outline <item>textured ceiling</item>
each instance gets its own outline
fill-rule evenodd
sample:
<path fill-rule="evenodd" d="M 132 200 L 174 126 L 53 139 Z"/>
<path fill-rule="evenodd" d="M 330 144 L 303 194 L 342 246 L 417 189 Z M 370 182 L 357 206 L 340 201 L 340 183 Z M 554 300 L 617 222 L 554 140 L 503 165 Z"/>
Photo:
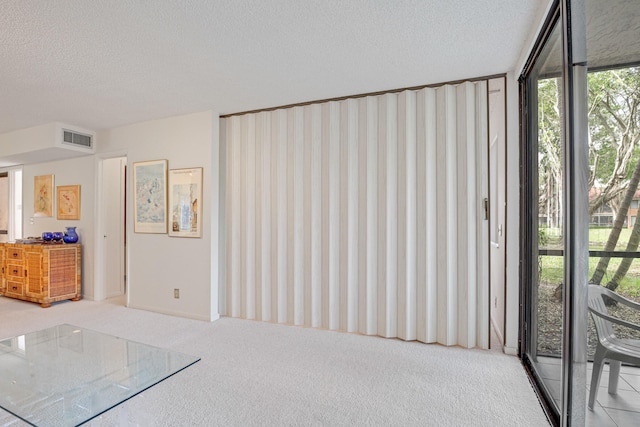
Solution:
<path fill-rule="evenodd" d="M 159 0 L 0 0 L 0 133 L 55 121 L 95 130 L 105 129 L 146 120 L 211 109 L 223 114 L 322 99 L 496 74 L 512 70 L 544 11 L 548 0 L 237 0 L 231 1 Z"/>

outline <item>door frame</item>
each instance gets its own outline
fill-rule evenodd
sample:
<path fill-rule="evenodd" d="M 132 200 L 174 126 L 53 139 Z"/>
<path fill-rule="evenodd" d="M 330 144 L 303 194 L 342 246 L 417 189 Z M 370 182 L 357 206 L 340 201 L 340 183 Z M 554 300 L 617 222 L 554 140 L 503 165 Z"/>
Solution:
<path fill-rule="evenodd" d="M 23 168 L 22 164 L 17 166 L 0 167 L 0 173 L 7 173 L 9 181 L 8 196 L 8 230 L 7 241 L 13 241 L 23 237 L 23 226 L 22 191 L 23 186 L 22 177 Z M 19 184 L 19 188 L 15 187 Z"/>
<path fill-rule="evenodd" d="M 507 163 L 507 76 L 488 80 L 488 81 L 501 80 L 501 89 L 502 94 L 500 98 L 502 114 L 497 114 L 503 121 L 501 126 L 492 123 L 491 104 L 491 88 L 488 84 L 489 96 L 489 137 L 487 151 L 488 155 L 489 185 L 488 189 L 489 199 L 489 234 L 488 238 L 489 270 L 489 316 L 490 324 L 499 339 L 501 351 L 505 352 L 507 321 L 506 309 L 507 305 L 507 275 L 506 271 L 507 263 L 506 245 L 508 236 L 507 229 L 507 190 L 508 186 Z M 495 142 L 497 150 L 494 169 L 492 158 L 492 131 L 500 127 L 500 132 L 496 134 L 497 139 Z M 495 313 L 502 323 L 502 329 L 495 323 L 497 319 L 493 316 L 496 303 L 496 298 L 500 298 L 500 306 Z M 493 269 L 495 257 L 501 258 L 502 268 Z M 498 178 L 497 187 L 493 195 L 491 184 L 494 178 Z M 498 277 L 502 284 L 499 288 L 494 289 L 493 282 Z M 491 234 L 495 231 L 498 240 L 496 248 Z M 497 230 L 491 231 L 492 225 L 496 226 Z M 491 196 L 495 196 L 498 200 L 493 200 Z"/>
<path fill-rule="evenodd" d="M 104 202 L 104 182 L 103 178 L 104 166 L 105 161 L 117 158 L 127 158 L 127 153 L 123 151 L 95 155 L 96 187 L 96 224 L 94 237 L 96 242 L 95 249 L 94 293 L 94 299 L 97 301 L 103 300 L 107 298 L 107 287 L 105 278 L 106 272 L 104 235 L 105 237 L 105 213 L 108 208 Z M 129 277 L 129 254 L 128 245 L 124 244 L 120 247 L 124 261 L 125 260 L 121 274 L 123 277 Z M 128 281 L 125 284 L 125 291 L 126 305 L 129 304 L 129 294 L 130 287 Z M 126 207 L 127 179 L 123 184 L 123 196 Z M 122 226 L 122 232 L 125 233 L 125 225 L 123 221 Z M 127 226 L 125 240 L 129 239 Z"/>

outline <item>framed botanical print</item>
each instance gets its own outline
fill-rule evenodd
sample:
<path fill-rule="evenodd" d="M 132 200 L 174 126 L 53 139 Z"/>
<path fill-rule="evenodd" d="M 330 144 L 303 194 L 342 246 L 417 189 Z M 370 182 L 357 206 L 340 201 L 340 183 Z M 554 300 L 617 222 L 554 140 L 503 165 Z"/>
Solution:
<path fill-rule="evenodd" d="M 53 187 L 54 175 L 34 176 L 34 217 L 53 217 L 53 197 L 54 199 Z"/>
<path fill-rule="evenodd" d="M 169 236 L 178 237 L 201 237 L 202 229 L 202 184 L 203 168 L 190 168 L 188 169 L 174 169 L 169 171 L 169 195 L 170 219 Z"/>
<path fill-rule="evenodd" d="M 80 218 L 81 205 L 80 194 L 80 185 L 68 185 L 66 186 L 60 186 L 56 187 L 57 195 L 57 219 L 62 220 L 79 220 Z"/>

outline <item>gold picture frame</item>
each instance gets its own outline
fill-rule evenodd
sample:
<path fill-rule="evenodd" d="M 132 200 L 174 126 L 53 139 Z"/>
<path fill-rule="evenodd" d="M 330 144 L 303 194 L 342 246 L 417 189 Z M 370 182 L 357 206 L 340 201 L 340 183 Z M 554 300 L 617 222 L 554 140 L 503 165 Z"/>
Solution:
<path fill-rule="evenodd" d="M 202 200 L 203 168 L 197 167 L 195 168 L 175 169 L 169 170 L 169 213 L 170 219 L 169 236 L 174 237 L 190 237 L 197 238 L 201 237 L 202 231 Z"/>
<path fill-rule="evenodd" d="M 53 199 L 54 195 L 53 190 L 54 175 L 34 176 L 34 217 L 53 217 Z"/>
<path fill-rule="evenodd" d="M 80 218 L 81 205 L 80 194 L 80 185 L 67 185 L 65 186 L 60 186 L 56 187 L 57 195 L 57 220 L 79 220 Z"/>

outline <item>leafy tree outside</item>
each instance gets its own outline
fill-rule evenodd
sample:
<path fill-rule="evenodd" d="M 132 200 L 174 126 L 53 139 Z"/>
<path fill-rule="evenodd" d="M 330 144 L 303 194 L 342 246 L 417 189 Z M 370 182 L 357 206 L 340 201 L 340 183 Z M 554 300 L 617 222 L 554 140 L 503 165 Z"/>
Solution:
<path fill-rule="evenodd" d="M 589 214 L 593 215 L 604 206 L 611 206 L 613 213 L 614 221 L 604 250 L 612 251 L 621 243 L 626 243 L 625 250 L 636 251 L 640 242 L 640 227 L 634 227 L 628 242 L 619 242 L 620 233 L 626 222 L 630 206 L 640 182 L 640 67 L 629 68 L 589 73 L 588 77 L 589 97 L 589 155 L 590 167 L 589 186 L 590 196 Z M 562 187 L 561 116 L 562 100 L 559 95 L 557 79 L 549 78 L 540 81 L 538 89 L 539 107 L 539 209 L 541 220 L 550 230 L 560 230 L 559 240 L 561 240 L 563 201 Z M 616 288 L 629 269 L 632 259 L 624 259 L 607 285 L 612 289 Z M 607 273 L 610 258 L 602 257 L 589 281 L 600 284 Z M 544 233 L 548 238 L 553 233 Z"/>

